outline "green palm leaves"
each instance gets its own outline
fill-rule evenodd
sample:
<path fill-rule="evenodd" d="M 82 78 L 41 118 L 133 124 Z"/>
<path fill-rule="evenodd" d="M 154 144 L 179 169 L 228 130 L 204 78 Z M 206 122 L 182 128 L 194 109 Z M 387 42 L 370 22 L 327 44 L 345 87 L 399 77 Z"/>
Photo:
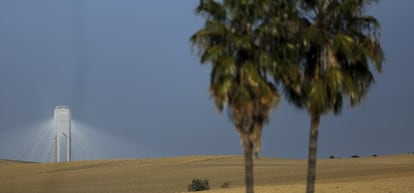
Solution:
<path fill-rule="evenodd" d="M 267 120 L 271 110 L 280 98 L 275 86 L 271 82 L 268 69 L 272 67 L 272 58 L 268 55 L 268 51 L 259 43 L 265 40 L 263 34 L 268 33 L 270 27 L 265 27 L 265 17 L 271 13 L 270 5 L 275 4 L 268 0 L 254 1 L 235 1 L 225 0 L 221 2 L 210 0 L 201 1 L 197 9 L 197 13 L 206 17 L 206 22 L 204 27 L 198 31 L 191 37 L 191 43 L 198 47 L 201 63 L 212 63 L 212 68 L 210 82 L 210 92 L 214 99 L 217 107 L 219 111 L 223 111 L 225 105 L 229 107 L 229 114 L 238 131 L 242 134 L 251 135 L 254 125 L 263 125 Z M 260 141 L 251 143 L 260 144 Z M 258 144 L 255 148 L 260 148 Z"/>
<path fill-rule="evenodd" d="M 379 24 L 374 17 L 370 16 L 364 15 L 364 7 L 375 1 L 363 0 L 328 0 L 326 1 L 305 1 L 300 8 L 302 9 L 306 25 L 302 29 L 300 34 L 303 41 L 303 51 L 305 56 L 301 62 L 303 73 L 304 81 L 301 83 L 304 89 L 303 96 L 303 102 L 311 113 L 322 114 L 332 110 L 336 113 L 339 113 L 343 103 L 343 96 L 349 96 L 351 105 L 358 104 L 366 94 L 369 87 L 374 81 L 373 76 L 369 68 L 369 64 L 373 64 L 377 71 L 381 71 L 381 65 L 384 58 L 383 54 L 379 41 Z"/>
<path fill-rule="evenodd" d="M 201 0 L 196 12 L 206 17 L 206 21 L 204 27 L 195 33 L 190 40 L 198 49 L 201 63 L 210 63 L 212 67 L 210 82 L 210 92 L 215 101 L 216 106 L 219 111 L 223 111 L 225 106 L 227 106 L 229 116 L 240 136 L 244 151 L 246 162 L 246 191 L 249 193 L 253 192 L 253 154 L 260 152 L 261 142 L 261 132 L 263 125 L 267 122 L 271 111 L 279 100 L 280 96 L 273 82 L 271 73 L 282 60 L 278 61 L 273 53 L 275 37 L 283 31 L 281 19 L 276 15 L 279 4 L 269 0 L 259 0 L 255 1 L 247 0 L 238 1 L 226 0 L 221 1 Z"/>
<path fill-rule="evenodd" d="M 365 97 L 370 87 L 374 81 L 373 75 L 370 70 L 369 64 L 373 64 L 373 66 L 379 73 L 381 70 L 381 65 L 384 57 L 379 40 L 379 30 L 380 26 L 375 18 L 364 13 L 365 6 L 377 1 L 369 0 L 327 0 L 323 1 L 301 1 L 298 7 L 303 17 L 303 22 L 299 35 L 303 43 L 300 48 L 303 55 L 300 65 L 300 73 L 302 77 L 299 84 L 301 88 L 299 94 L 294 100 L 301 107 L 305 107 L 311 118 L 311 128 L 309 146 L 308 168 L 307 193 L 313 193 L 315 180 L 317 143 L 320 116 L 328 112 L 332 111 L 336 114 L 340 113 L 343 105 L 344 98 L 349 98 L 349 104 L 352 106 L 359 104 L 361 100 Z"/>
<path fill-rule="evenodd" d="M 286 99 L 297 107 L 306 109 L 311 119 L 311 131 L 309 147 L 308 193 L 312 193 L 315 177 L 317 140 L 320 116 L 329 112 L 340 113 L 344 104 L 357 105 L 366 95 L 374 80 L 371 68 L 380 72 L 384 56 L 379 39 L 379 22 L 373 17 L 365 14 L 365 9 L 369 5 L 378 1 L 375 0 L 219 0 L 201 0 L 196 12 L 206 18 L 205 25 L 191 37 L 191 43 L 198 48 L 201 63 L 208 63 L 212 65 L 210 81 L 210 92 L 219 111 L 223 111 L 226 106 L 230 117 L 241 138 L 246 159 L 246 177 L 247 193 L 253 192 L 252 183 L 252 162 L 251 155 L 253 151 L 259 152 L 261 129 L 267 121 L 271 111 L 280 99 L 278 90 L 282 90 Z"/>

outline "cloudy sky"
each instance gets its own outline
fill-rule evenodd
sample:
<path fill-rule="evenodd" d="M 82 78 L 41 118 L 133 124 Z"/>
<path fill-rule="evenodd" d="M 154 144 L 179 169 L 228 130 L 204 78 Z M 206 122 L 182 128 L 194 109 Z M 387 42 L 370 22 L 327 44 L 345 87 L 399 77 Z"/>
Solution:
<path fill-rule="evenodd" d="M 128 0 L 0 0 L 0 159 L 19 159 L 37 161 L 52 161 L 52 131 L 50 123 L 55 105 L 69 105 L 72 111 L 73 123 L 72 137 L 74 159 L 101 159 L 159 157 L 208 154 L 241 154 L 239 139 L 226 114 L 218 114 L 208 93 L 209 67 L 200 65 L 188 41 L 189 37 L 204 24 L 202 18 L 195 16 L 194 9 L 197 5 L 197 0 L 172 1 L 168 0 L 141 1 Z M 413 14 L 414 1 L 410 0 L 383 1 L 368 10 L 382 23 L 382 41 L 386 56 L 383 73 L 376 75 L 377 82 L 362 105 L 353 109 L 345 108 L 341 116 L 328 115 L 322 118 L 319 142 L 319 157 L 333 156 L 346 157 L 356 154 L 363 156 L 414 152 L 414 81 L 412 57 L 414 53 L 414 33 Z M 264 129 L 262 155 L 273 157 L 306 158 L 307 150 L 309 119 L 306 113 L 283 102 L 273 112 L 270 122 Z"/>

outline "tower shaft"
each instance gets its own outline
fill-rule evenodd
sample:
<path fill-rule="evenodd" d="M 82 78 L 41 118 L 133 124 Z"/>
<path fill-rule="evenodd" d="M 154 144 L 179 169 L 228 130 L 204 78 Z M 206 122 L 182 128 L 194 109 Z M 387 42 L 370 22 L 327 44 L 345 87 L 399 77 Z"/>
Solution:
<path fill-rule="evenodd" d="M 66 157 L 65 161 L 71 161 L 71 115 L 70 110 L 68 106 L 56 106 L 54 113 L 54 130 L 55 134 L 54 141 L 54 161 L 56 162 L 60 162 L 61 158 L 61 156 L 65 154 L 61 154 L 61 147 L 62 145 L 66 146 Z M 62 144 L 61 140 L 64 136 L 66 143 Z"/>

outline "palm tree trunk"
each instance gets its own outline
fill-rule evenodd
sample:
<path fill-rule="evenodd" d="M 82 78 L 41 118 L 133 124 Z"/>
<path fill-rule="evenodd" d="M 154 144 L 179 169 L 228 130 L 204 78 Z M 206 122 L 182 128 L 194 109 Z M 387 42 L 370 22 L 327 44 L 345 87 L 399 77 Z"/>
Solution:
<path fill-rule="evenodd" d="M 253 144 L 251 140 L 249 140 L 245 143 L 247 143 L 244 147 L 245 165 L 245 177 L 246 189 L 246 193 L 254 193 L 253 184 L 254 183 L 253 180 L 254 176 L 253 171 L 253 155 L 254 151 Z"/>
<path fill-rule="evenodd" d="M 320 114 L 311 114 L 311 125 L 310 132 L 308 161 L 307 182 L 306 193 L 314 193 L 315 182 L 316 176 L 316 164 L 317 148 L 318 132 L 320 120 Z"/>

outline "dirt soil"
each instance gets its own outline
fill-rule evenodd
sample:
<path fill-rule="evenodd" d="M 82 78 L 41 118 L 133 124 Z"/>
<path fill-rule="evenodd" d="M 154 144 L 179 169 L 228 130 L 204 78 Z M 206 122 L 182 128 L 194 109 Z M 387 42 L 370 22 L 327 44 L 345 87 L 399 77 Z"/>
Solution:
<path fill-rule="evenodd" d="M 32 163 L 0 160 L 0 193 L 130 193 L 134 192 L 143 193 L 164 193 L 187 192 L 187 186 L 193 178 L 202 178 L 208 179 L 211 187 L 206 193 L 218 192 L 223 193 L 244 192 L 244 171 L 243 158 L 239 156 L 191 156 L 187 157 L 148 159 L 113 160 L 80 161 L 56 163 Z M 328 159 L 319 160 L 317 167 L 317 176 L 316 193 L 414 193 L 414 154 L 401 155 L 383 156 L 362 158 Z M 255 161 L 255 189 L 257 193 L 305 193 L 306 165 L 306 160 L 298 160 L 274 158 L 260 158 Z M 226 182 L 230 184 L 229 188 L 220 188 Z"/>

